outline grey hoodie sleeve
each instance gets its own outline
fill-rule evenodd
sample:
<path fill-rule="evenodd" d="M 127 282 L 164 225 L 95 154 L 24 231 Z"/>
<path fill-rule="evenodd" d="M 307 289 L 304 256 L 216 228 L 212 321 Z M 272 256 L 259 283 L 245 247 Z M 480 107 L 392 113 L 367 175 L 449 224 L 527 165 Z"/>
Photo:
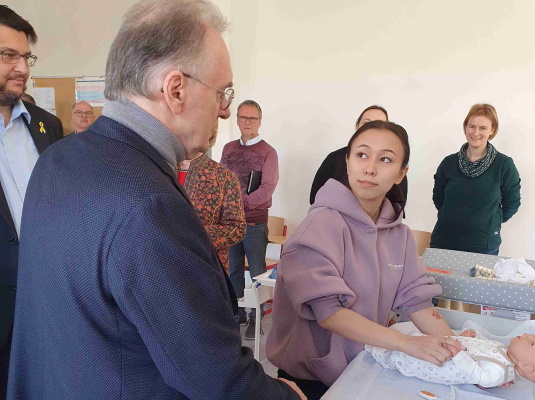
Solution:
<path fill-rule="evenodd" d="M 431 301 L 432 298 L 442 293 L 442 288 L 436 284 L 434 278 L 428 276 L 425 268 L 420 258 L 417 253 L 414 238 L 410 229 L 407 229 L 407 237 L 405 259 L 403 276 L 396 294 L 393 308 L 403 310 L 409 315 L 422 309 L 430 307 L 433 305 Z"/>

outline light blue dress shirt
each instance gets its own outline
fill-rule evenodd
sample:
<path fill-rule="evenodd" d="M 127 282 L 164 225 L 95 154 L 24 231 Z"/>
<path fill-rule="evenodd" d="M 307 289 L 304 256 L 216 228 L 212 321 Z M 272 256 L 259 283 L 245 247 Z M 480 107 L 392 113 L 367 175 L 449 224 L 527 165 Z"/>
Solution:
<path fill-rule="evenodd" d="M 23 203 L 28 182 L 39 155 L 29 131 L 23 120 L 24 117 L 30 124 L 31 117 L 21 100 L 14 105 L 9 123 L 5 126 L 4 118 L 0 113 L 0 181 L 18 234 L 20 237 L 20 228 Z"/>

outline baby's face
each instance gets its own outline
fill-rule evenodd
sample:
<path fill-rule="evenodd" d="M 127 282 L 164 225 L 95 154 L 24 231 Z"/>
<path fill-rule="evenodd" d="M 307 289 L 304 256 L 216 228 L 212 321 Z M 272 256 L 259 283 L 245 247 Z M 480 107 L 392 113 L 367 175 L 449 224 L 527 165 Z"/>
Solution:
<path fill-rule="evenodd" d="M 517 366 L 521 363 L 530 364 L 535 365 L 535 335 L 529 334 L 524 334 L 521 336 L 517 336 L 511 340 L 508 349 L 508 353 Z"/>

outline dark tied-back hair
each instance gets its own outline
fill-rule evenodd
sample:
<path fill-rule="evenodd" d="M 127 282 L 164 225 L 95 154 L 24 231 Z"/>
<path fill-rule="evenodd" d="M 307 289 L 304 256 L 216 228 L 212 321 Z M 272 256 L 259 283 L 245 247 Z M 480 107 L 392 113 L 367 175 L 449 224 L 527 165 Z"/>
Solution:
<path fill-rule="evenodd" d="M 363 116 L 367 111 L 372 110 L 378 110 L 384 113 L 386 117 L 387 122 L 389 118 L 388 116 L 388 112 L 383 107 L 376 105 L 371 105 L 362 111 L 357 120 L 355 124 L 356 127 L 360 122 Z"/>
<path fill-rule="evenodd" d="M 407 132 L 403 127 L 392 122 L 375 120 L 377 121 L 370 121 L 358 129 L 351 138 L 348 144 L 346 158 L 348 158 L 351 152 L 351 148 L 353 143 L 358 136 L 369 129 L 387 130 L 395 134 L 401 141 L 404 152 L 402 163 L 402 169 L 408 165 L 410 157 L 410 146 Z M 397 204 L 400 206 L 399 213 L 403 212 L 405 202 L 405 198 L 399 184 L 394 184 L 392 188 L 387 192 L 385 197 L 389 199 L 392 204 Z M 346 181 L 342 182 L 350 189 L 348 178 L 346 173 Z"/>
<path fill-rule="evenodd" d="M 30 23 L 26 20 L 21 17 L 6 5 L 0 5 L 0 25 L 3 25 L 20 32 L 23 32 L 26 36 L 30 44 L 33 45 L 37 42 L 38 38 L 36 33 L 34 29 Z"/>

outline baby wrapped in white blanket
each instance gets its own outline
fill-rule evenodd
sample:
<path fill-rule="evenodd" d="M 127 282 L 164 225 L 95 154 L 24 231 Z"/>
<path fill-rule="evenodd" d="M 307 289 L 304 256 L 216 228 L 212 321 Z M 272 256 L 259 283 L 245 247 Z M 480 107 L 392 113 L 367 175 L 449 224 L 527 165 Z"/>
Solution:
<path fill-rule="evenodd" d="M 485 387 L 495 387 L 513 381 L 515 377 L 515 370 L 522 376 L 532 381 L 535 381 L 535 335 L 526 334 L 512 338 L 508 348 L 499 342 L 483 337 L 479 331 L 476 337 L 455 336 L 454 339 L 458 340 L 468 350 L 459 352 L 452 360 L 444 363 L 442 367 L 418 359 L 396 350 L 388 350 L 367 345 L 364 347 L 382 367 L 389 369 L 396 369 L 406 376 L 413 376 L 430 382 L 450 385 L 455 384 L 475 384 Z M 422 335 L 419 331 L 407 332 L 407 324 L 394 324 L 392 328 L 411 335 Z M 415 329 L 414 325 L 410 323 L 409 327 Z"/>

